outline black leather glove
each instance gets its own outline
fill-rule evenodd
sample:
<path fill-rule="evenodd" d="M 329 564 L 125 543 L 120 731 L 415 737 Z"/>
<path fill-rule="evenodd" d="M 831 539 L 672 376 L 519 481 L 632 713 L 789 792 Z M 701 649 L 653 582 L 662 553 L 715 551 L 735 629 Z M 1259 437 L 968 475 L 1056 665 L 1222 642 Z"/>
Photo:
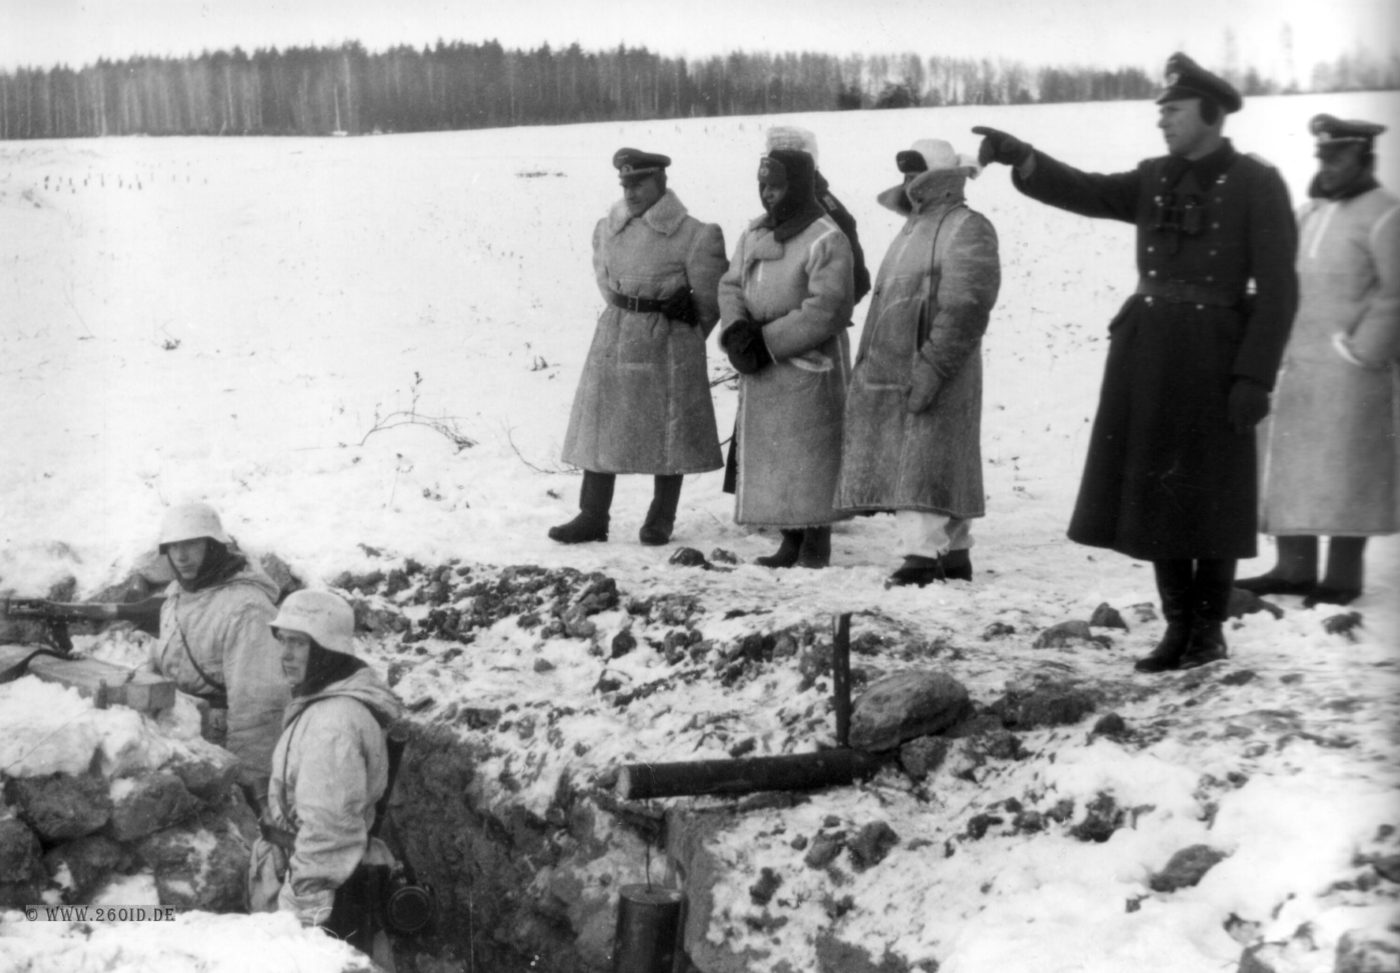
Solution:
<path fill-rule="evenodd" d="M 761 328 L 752 322 L 741 318 L 722 334 L 721 344 L 726 352 L 733 367 L 741 374 L 753 374 L 773 361 L 761 337 Z"/>
<path fill-rule="evenodd" d="M 682 288 L 665 302 L 662 312 L 667 319 L 693 325 L 697 320 L 691 288 Z"/>
<path fill-rule="evenodd" d="M 1228 396 L 1227 413 L 1232 429 L 1238 434 L 1248 433 L 1270 413 L 1270 396 L 1267 388 L 1253 379 L 1238 377 L 1233 382 Z"/>
<path fill-rule="evenodd" d="M 982 126 L 975 126 L 970 131 L 983 136 L 978 153 L 978 163 L 983 166 L 992 161 L 1012 166 L 1019 166 L 1032 156 L 1033 147 L 1009 134 L 993 128 Z"/>

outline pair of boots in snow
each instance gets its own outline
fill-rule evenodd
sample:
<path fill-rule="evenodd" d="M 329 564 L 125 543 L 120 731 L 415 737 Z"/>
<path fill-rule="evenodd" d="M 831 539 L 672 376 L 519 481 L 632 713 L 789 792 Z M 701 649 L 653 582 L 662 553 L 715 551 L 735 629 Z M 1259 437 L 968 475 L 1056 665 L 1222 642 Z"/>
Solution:
<path fill-rule="evenodd" d="M 1364 553 L 1367 538 L 1363 536 L 1331 537 L 1329 542 L 1325 577 L 1318 583 L 1319 537 L 1315 535 L 1292 535 L 1277 537 L 1277 564 L 1262 576 L 1236 581 L 1235 586 L 1259 595 L 1303 595 L 1303 607 L 1309 608 L 1319 604 L 1346 605 L 1360 596 L 1363 587 Z"/>
<path fill-rule="evenodd" d="M 558 542 L 568 544 L 608 540 L 610 513 L 617 474 L 585 471 L 580 494 L 580 513 L 568 523 L 550 528 L 547 536 Z M 668 543 L 672 533 L 684 474 L 654 476 L 654 496 L 646 518 L 638 533 L 641 544 L 657 546 Z"/>
<path fill-rule="evenodd" d="M 923 587 L 933 582 L 944 582 L 950 580 L 972 581 L 972 568 L 969 551 L 965 549 L 955 549 L 932 558 L 920 555 L 906 555 L 902 566 L 894 571 L 885 581 L 885 587 L 910 586 Z"/>
<path fill-rule="evenodd" d="M 1228 653 L 1222 625 L 1227 618 L 1236 562 L 1232 559 L 1181 560 L 1153 561 L 1157 585 L 1167 626 L 1164 636 L 1151 653 L 1134 664 L 1137 671 L 1150 673 L 1193 668 L 1226 658 Z"/>
<path fill-rule="evenodd" d="M 773 554 L 756 558 L 755 563 L 761 566 L 777 568 L 799 567 L 817 569 L 829 567 L 831 548 L 831 526 L 821 526 L 798 529 L 781 529 L 781 545 Z"/>

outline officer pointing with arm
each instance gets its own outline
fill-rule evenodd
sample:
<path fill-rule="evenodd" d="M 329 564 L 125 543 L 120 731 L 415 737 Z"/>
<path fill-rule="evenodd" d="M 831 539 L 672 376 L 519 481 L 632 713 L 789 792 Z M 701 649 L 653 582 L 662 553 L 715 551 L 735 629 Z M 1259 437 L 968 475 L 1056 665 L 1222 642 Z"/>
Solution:
<path fill-rule="evenodd" d="M 1076 170 L 1003 131 L 981 127 L 980 161 L 1011 165 L 1014 185 L 1027 196 L 1080 215 L 1125 221 L 1137 226 L 1138 287 L 1109 326 L 1109 351 L 1082 482 L 1068 534 L 1075 541 L 1152 562 L 1168 627 L 1157 647 L 1135 665 L 1143 673 L 1193 667 L 1227 657 L 1223 630 L 1237 559 L 1256 555 L 1257 478 L 1254 427 L 1269 413 L 1269 396 L 1297 305 L 1296 228 L 1286 186 L 1276 169 L 1256 157 L 1240 154 L 1222 133 L 1225 117 L 1243 108 L 1243 99 L 1231 85 L 1178 52 L 1167 61 L 1165 88 L 1156 100 L 1167 155 L 1143 161 L 1132 171 L 1103 175 Z"/>

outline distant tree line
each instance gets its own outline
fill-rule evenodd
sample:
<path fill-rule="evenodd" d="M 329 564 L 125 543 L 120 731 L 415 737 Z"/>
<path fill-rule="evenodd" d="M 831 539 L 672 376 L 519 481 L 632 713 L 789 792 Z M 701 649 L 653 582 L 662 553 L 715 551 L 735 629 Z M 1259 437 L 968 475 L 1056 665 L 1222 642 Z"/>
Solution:
<path fill-rule="evenodd" d="M 738 53 L 690 61 L 623 46 L 603 52 L 584 51 L 576 44 L 564 49 L 507 50 L 497 43 L 439 42 L 433 48 L 397 47 L 375 54 L 354 42 L 335 47 L 216 51 L 188 57 L 104 60 L 77 70 L 65 66 L 0 73 L 0 139 L 133 135 L 308 135 L 439 130 L 596 121 L 969 104 L 1007 104 L 1148 98 L 1160 84 L 1139 69 L 1031 68 L 1016 62 L 917 56 Z M 1314 70 L 1312 90 L 1400 88 L 1400 58 L 1381 64 L 1348 57 Z M 1299 90 L 1295 82 L 1283 87 L 1250 69 L 1233 78 L 1247 95 Z"/>

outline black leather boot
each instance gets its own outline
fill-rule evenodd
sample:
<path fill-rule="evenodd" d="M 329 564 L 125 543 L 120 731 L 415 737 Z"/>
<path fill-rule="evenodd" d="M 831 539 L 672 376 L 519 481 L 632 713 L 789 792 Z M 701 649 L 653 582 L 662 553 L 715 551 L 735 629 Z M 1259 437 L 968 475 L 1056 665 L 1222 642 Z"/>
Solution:
<path fill-rule="evenodd" d="M 615 474 L 585 471 L 580 493 L 580 513 L 568 523 L 550 528 L 547 536 L 558 542 L 568 544 L 607 540 L 610 520 L 610 507 L 612 502 L 616 478 Z"/>
<path fill-rule="evenodd" d="M 1274 567 L 1262 575 L 1233 582 L 1233 586 L 1259 595 L 1305 595 L 1312 591 L 1317 584 L 1318 568 L 1318 537 L 1311 535 L 1287 535 L 1277 537 L 1277 560 Z"/>
<path fill-rule="evenodd" d="M 886 580 L 885 587 L 908 586 L 923 587 L 931 583 L 945 581 L 947 576 L 942 558 L 931 558 L 919 555 L 906 555 L 902 566 L 894 571 Z"/>
<path fill-rule="evenodd" d="M 1194 614 L 1192 596 L 1193 563 L 1189 560 L 1153 561 L 1157 585 L 1167 626 L 1164 635 L 1152 652 L 1135 663 L 1134 668 L 1138 672 L 1155 673 L 1176 669 L 1188 648 Z"/>
<path fill-rule="evenodd" d="M 1327 568 L 1323 581 L 1308 592 L 1303 601 L 1303 607 L 1309 608 L 1319 604 L 1347 605 L 1361 595 L 1364 579 L 1364 553 L 1367 537 L 1330 537 L 1328 544 Z"/>
<path fill-rule="evenodd" d="M 973 578 L 972 566 L 969 549 L 954 549 L 941 556 L 947 580 L 960 580 L 971 582 Z"/>
<path fill-rule="evenodd" d="M 1228 616 L 1228 608 L 1236 561 L 1220 559 L 1203 559 L 1196 563 L 1192 593 L 1195 612 L 1187 649 L 1179 661 L 1178 669 L 1190 669 L 1227 658 L 1228 651 L 1222 627 Z"/>
<path fill-rule="evenodd" d="M 674 528 L 675 517 L 683 481 L 683 475 L 657 475 L 654 479 L 654 496 L 648 511 L 645 521 L 639 531 L 639 540 L 643 545 L 658 546 L 668 543 Z"/>
<path fill-rule="evenodd" d="M 756 558 L 755 563 L 761 566 L 776 568 L 788 568 L 794 566 L 797 562 L 803 539 L 804 531 L 785 529 L 781 531 L 782 541 L 777 551 L 773 554 Z"/>
<path fill-rule="evenodd" d="M 817 569 L 829 566 L 831 549 L 830 545 L 831 527 L 807 527 L 803 532 L 803 537 L 797 560 L 797 567 Z"/>

